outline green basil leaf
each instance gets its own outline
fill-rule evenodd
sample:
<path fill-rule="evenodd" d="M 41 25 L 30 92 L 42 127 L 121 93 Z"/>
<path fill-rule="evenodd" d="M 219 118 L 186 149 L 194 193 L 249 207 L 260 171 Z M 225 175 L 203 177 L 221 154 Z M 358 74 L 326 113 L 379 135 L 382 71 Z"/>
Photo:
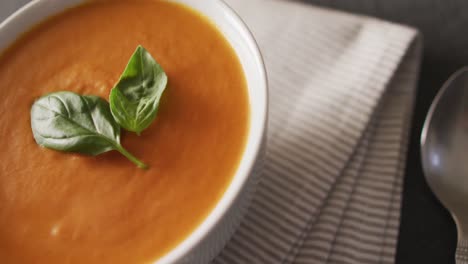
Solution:
<path fill-rule="evenodd" d="M 108 105 L 106 101 L 96 96 L 82 96 L 72 92 L 63 91 L 49 94 L 42 97 L 35 102 L 31 109 L 31 123 L 33 134 L 37 144 L 47 148 L 65 152 L 72 152 L 95 156 L 113 150 L 117 150 L 141 168 L 145 168 L 147 166 L 137 159 L 122 147 L 120 143 L 120 127 L 113 118 Z"/>
<path fill-rule="evenodd" d="M 119 81 L 111 91 L 110 98 L 110 106 L 112 114 L 119 125 L 129 131 L 140 133 L 150 125 L 156 117 L 162 95 L 167 85 L 167 76 L 161 66 L 155 60 L 145 48 L 139 46 L 131 58 Z"/>

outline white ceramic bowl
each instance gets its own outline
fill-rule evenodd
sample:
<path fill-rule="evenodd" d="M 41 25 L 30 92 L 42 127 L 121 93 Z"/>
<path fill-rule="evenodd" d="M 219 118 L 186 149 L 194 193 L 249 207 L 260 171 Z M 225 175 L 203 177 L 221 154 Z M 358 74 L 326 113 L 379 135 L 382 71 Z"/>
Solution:
<path fill-rule="evenodd" d="M 189 6 L 203 14 L 211 20 L 224 35 L 236 52 L 241 62 L 247 81 L 251 112 L 250 125 L 247 146 L 239 167 L 232 182 L 223 196 L 214 209 L 201 225 L 180 244 L 155 263 L 207 263 L 220 252 L 239 224 L 248 206 L 261 170 L 264 144 L 266 133 L 267 111 L 267 80 L 263 62 L 261 55 L 254 39 L 246 26 L 231 8 L 220 0 L 175 0 Z M 35 0 L 23 7 L 0 24 L 0 52 L 8 47 L 23 33 L 48 17 L 87 0 Z M 11 2 L 17 0 L 6 0 L 6 7 Z"/>

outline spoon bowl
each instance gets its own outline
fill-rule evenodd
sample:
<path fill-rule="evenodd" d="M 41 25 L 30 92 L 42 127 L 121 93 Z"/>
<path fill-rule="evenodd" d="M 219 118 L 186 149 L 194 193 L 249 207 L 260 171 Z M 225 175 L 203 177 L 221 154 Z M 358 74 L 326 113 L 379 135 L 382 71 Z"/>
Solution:
<path fill-rule="evenodd" d="M 440 201 L 450 212 L 456 223 L 458 232 L 458 242 L 456 254 L 457 264 L 468 264 L 468 141 L 468 66 L 453 74 L 438 93 L 431 106 L 427 115 L 421 137 L 421 151 L 422 163 L 427 182 L 432 190 Z"/>

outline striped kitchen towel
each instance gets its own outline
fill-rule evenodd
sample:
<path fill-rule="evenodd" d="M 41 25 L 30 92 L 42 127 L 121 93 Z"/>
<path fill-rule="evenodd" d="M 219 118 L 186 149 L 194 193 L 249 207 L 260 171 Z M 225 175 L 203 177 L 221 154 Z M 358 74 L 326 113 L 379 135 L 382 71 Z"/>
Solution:
<path fill-rule="evenodd" d="M 419 68 L 421 46 L 414 29 L 367 17 L 354 15 L 313 7 L 302 3 L 270 0 L 229 0 L 229 4 L 237 11 L 254 33 L 265 59 L 270 83 L 270 109 L 269 136 L 264 174 L 246 218 L 224 250 L 213 262 L 217 263 L 393 263 L 398 233 L 403 175 L 411 116 Z"/>

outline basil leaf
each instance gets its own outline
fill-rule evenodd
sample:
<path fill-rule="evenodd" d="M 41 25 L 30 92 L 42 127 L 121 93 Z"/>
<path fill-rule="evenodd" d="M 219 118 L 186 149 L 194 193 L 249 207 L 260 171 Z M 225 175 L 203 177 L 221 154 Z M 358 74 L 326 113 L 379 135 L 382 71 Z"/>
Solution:
<path fill-rule="evenodd" d="M 167 85 L 167 76 L 160 65 L 154 59 L 147 50 L 139 45 L 131 58 L 119 81 L 111 91 L 110 96 L 110 106 L 112 114 L 119 125 L 129 131 L 135 132 L 139 134 L 151 124 L 156 117 L 161 97 Z"/>
<path fill-rule="evenodd" d="M 106 101 L 96 96 L 81 96 L 75 93 L 63 91 L 49 94 L 42 97 L 35 102 L 31 109 L 31 123 L 33 134 L 37 144 L 47 148 L 65 152 L 72 152 L 95 156 L 113 150 L 117 150 L 141 168 L 146 168 L 146 165 L 140 161 L 123 148 L 120 143 L 120 128 L 113 118 L 108 105 Z"/>

